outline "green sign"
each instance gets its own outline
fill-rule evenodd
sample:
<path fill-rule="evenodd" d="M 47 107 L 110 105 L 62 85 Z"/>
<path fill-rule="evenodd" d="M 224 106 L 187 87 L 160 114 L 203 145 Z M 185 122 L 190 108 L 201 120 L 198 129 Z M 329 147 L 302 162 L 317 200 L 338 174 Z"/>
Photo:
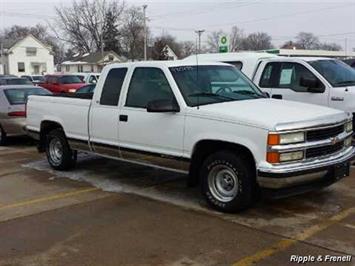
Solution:
<path fill-rule="evenodd" d="M 220 46 L 219 48 L 219 52 L 222 53 L 227 53 L 228 51 L 228 47 L 226 46 Z"/>
<path fill-rule="evenodd" d="M 218 45 L 219 49 L 218 49 L 220 53 L 225 53 L 229 52 L 229 40 L 228 36 L 220 36 Z"/>

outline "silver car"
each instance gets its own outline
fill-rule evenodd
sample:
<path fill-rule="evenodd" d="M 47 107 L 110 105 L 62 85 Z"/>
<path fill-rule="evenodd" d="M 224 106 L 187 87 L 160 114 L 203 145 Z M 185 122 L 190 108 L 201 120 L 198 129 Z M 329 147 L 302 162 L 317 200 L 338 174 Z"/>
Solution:
<path fill-rule="evenodd" d="M 18 136 L 26 134 L 24 130 L 26 113 L 26 103 L 28 95 L 47 95 L 52 93 L 47 90 L 38 86 L 28 85 L 4 85 L 0 87 L 0 145 L 5 145 L 7 137 L 12 136 Z"/>

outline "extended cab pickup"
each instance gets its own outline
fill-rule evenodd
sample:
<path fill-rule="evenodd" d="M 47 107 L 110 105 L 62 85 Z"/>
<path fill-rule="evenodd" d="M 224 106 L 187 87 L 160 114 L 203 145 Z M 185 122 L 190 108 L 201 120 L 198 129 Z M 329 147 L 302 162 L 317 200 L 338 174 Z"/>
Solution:
<path fill-rule="evenodd" d="M 189 185 L 200 184 L 203 194 L 210 205 L 219 210 L 231 212 L 250 207 L 260 190 L 276 197 L 299 193 L 331 184 L 349 174 L 349 162 L 355 150 L 351 145 L 352 128 L 351 115 L 342 111 L 319 106 L 266 98 L 259 89 L 233 66 L 221 63 L 204 63 L 197 65 L 176 62 L 139 62 L 109 65 L 105 67 L 91 99 L 60 96 L 30 96 L 27 105 L 27 132 L 39 141 L 39 151 L 45 151 L 51 168 L 64 171 L 74 165 L 77 151 L 89 152 L 110 158 L 119 159 L 189 173 Z"/>

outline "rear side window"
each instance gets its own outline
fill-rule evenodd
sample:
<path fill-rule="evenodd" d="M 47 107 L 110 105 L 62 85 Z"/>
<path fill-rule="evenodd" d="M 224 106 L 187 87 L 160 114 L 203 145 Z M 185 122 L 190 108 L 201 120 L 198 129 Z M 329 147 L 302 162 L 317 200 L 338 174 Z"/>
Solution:
<path fill-rule="evenodd" d="M 28 96 L 33 95 L 48 95 L 52 94 L 48 91 L 44 89 L 38 88 L 35 88 L 31 89 L 8 89 L 4 90 L 4 92 L 8 101 L 11 105 L 24 104 L 28 101 L 27 100 Z"/>
<path fill-rule="evenodd" d="M 110 70 L 106 78 L 101 95 L 100 103 L 101 105 L 116 106 L 118 105 L 121 89 L 127 72 L 127 68 L 116 68 Z"/>

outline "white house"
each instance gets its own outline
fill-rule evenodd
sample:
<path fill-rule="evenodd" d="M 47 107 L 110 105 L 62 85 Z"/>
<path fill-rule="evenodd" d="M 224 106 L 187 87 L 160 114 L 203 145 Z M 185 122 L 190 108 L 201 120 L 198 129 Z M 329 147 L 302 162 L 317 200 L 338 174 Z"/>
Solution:
<path fill-rule="evenodd" d="M 105 65 L 116 62 L 122 62 L 126 61 L 126 59 L 117 55 L 114 51 L 106 51 L 102 53 L 101 51 L 93 53 L 89 53 L 82 55 L 76 55 L 70 60 L 66 61 L 62 63 L 58 67 L 58 71 L 65 73 L 89 72 L 99 73 Z"/>
<path fill-rule="evenodd" d="M 163 48 L 163 50 L 166 54 L 167 56 L 167 60 L 177 60 L 179 59 L 177 55 L 175 53 L 170 47 L 171 46 L 167 45 Z"/>
<path fill-rule="evenodd" d="M 19 76 L 26 75 L 52 73 L 54 72 L 54 58 L 51 47 L 45 44 L 33 36 L 29 35 L 24 38 L 20 40 L 14 41 L 8 41 L 1 44 L 0 65 L 0 72 L 2 69 L 3 74 L 10 74 Z"/>

